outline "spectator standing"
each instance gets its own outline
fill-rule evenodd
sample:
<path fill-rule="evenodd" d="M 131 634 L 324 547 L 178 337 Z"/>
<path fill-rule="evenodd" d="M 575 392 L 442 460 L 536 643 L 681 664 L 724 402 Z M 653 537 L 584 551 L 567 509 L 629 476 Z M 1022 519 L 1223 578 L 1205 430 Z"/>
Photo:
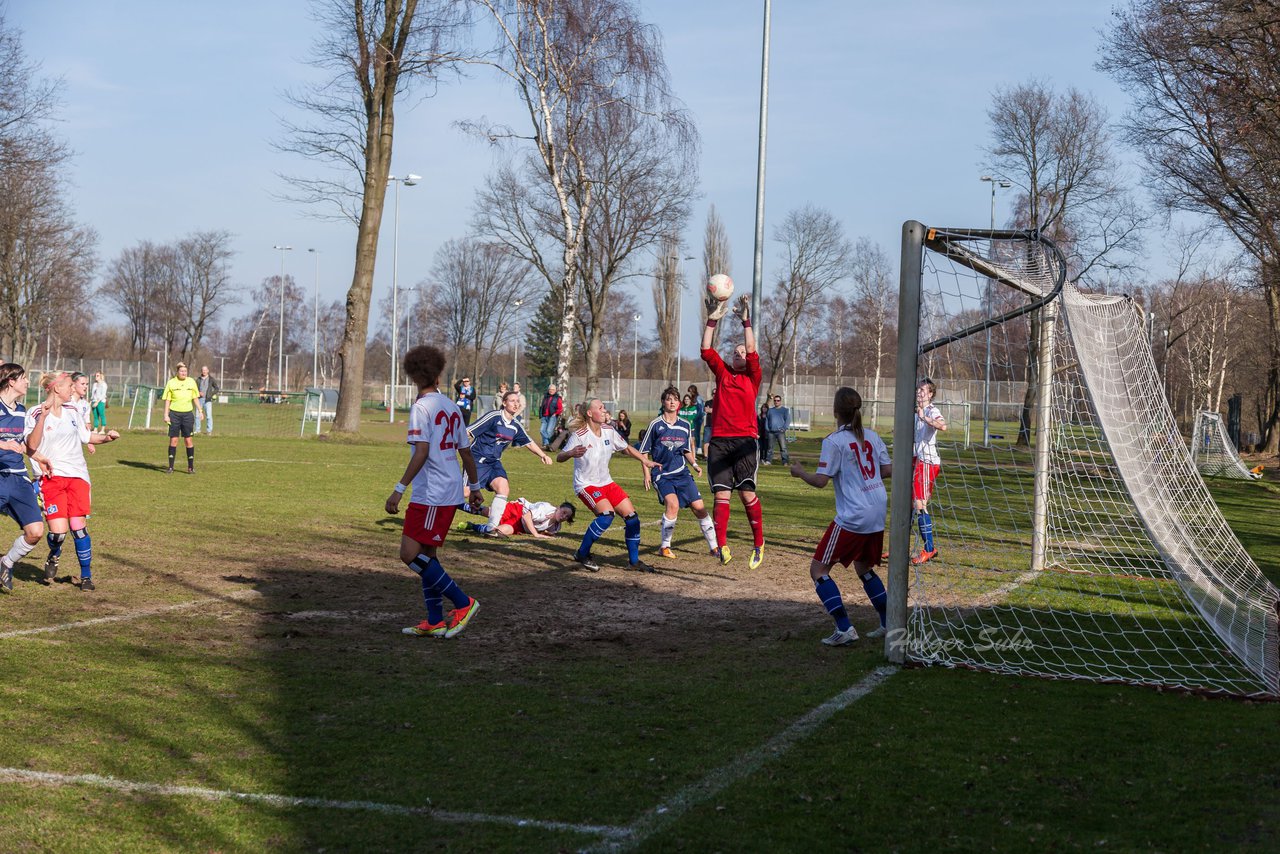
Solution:
<path fill-rule="evenodd" d="M 509 389 L 508 385 L 505 381 L 501 381 L 497 391 L 493 396 L 491 409 L 498 410 L 503 408 L 503 400 Z"/>
<path fill-rule="evenodd" d="M 632 426 L 627 411 L 624 409 L 619 411 L 613 425 L 615 429 L 629 445 Z"/>
<path fill-rule="evenodd" d="M 463 424 L 469 426 L 473 415 L 476 399 L 476 392 L 471 383 L 470 377 L 464 377 L 454 385 L 456 394 L 455 403 L 463 419 Z"/>
<path fill-rule="evenodd" d="M 686 393 L 681 400 L 681 405 L 678 411 L 678 416 L 689 428 L 692 437 L 693 428 L 697 415 L 697 407 L 691 394 Z"/>
<path fill-rule="evenodd" d="M 771 400 L 771 405 L 766 411 L 765 419 L 768 438 L 764 463 L 771 466 L 775 450 L 781 449 L 781 464 L 789 464 L 789 455 L 786 442 L 786 432 L 790 426 L 790 419 L 789 408 L 782 406 L 782 399 L 780 395 L 774 395 Z"/>
<path fill-rule="evenodd" d="M 564 412 L 563 398 L 559 395 L 557 386 L 553 383 L 549 385 L 547 392 L 544 396 L 539 408 L 541 423 L 541 437 L 544 450 L 550 450 L 552 440 L 556 433 L 558 422 Z"/>
<path fill-rule="evenodd" d="M 92 418 L 92 431 L 106 433 L 106 420 L 105 413 L 107 404 L 108 388 L 103 373 L 100 371 L 95 373 L 90 395 Z"/>
<path fill-rule="evenodd" d="M 699 393 L 698 387 L 694 384 L 690 384 L 687 389 L 688 394 L 692 396 L 696 412 L 692 427 L 692 446 L 696 455 L 701 445 L 701 438 L 706 415 L 705 406 L 705 401 Z"/>
<path fill-rule="evenodd" d="M 759 436 L 758 443 L 758 449 L 761 459 L 764 458 L 768 450 L 767 418 L 769 407 L 768 402 L 762 402 L 757 413 L 757 427 Z"/>
<path fill-rule="evenodd" d="M 512 390 L 517 396 L 518 404 L 515 415 L 515 420 L 523 424 L 525 414 L 527 410 L 527 397 L 522 393 L 520 382 L 513 382 Z"/>
<path fill-rule="evenodd" d="M 208 366 L 202 366 L 200 375 L 196 382 L 200 393 L 201 406 L 204 414 L 205 426 L 205 432 L 207 436 L 212 434 L 213 428 L 213 411 L 214 397 L 220 392 L 220 386 L 212 376 Z"/>

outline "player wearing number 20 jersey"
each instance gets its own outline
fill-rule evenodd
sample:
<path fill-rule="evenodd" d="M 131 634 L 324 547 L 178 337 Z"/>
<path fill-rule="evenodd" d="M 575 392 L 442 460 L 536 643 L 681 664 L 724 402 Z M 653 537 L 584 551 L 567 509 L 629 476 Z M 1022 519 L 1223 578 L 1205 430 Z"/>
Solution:
<path fill-rule="evenodd" d="M 412 445 L 423 441 L 430 445 L 426 462 L 415 476 L 411 485 L 411 504 L 454 508 L 463 501 L 463 481 L 456 449 L 471 447 L 460 410 L 449 397 L 436 391 L 425 394 L 418 398 L 410 410 L 407 441 Z"/>
<path fill-rule="evenodd" d="M 457 505 L 463 500 L 463 482 L 459 467 L 460 459 L 474 485 L 476 470 L 463 418 L 455 402 L 439 392 L 438 383 L 446 362 L 444 355 L 437 347 L 425 345 L 411 349 L 404 357 L 404 371 L 418 386 L 419 396 L 410 410 L 407 440 L 413 451 L 407 466 L 385 502 L 385 510 L 392 515 L 398 511 L 399 500 L 409 487 L 412 491 L 400 545 L 400 560 L 420 576 L 427 619 L 403 630 L 406 635 L 452 638 L 464 629 L 480 608 L 478 601 L 468 596 L 444 569 L 436 554 L 446 538 Z M 447 619 L 443 609 L 443 601 L 447 596 L 455 607 Z"/>

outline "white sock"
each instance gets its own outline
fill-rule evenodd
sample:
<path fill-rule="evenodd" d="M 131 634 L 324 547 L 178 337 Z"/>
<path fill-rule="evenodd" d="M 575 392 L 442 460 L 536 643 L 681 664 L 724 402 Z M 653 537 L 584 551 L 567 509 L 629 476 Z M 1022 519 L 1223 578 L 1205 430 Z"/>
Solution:
<path fill-rule="evenodd" d="M 663 514 L 661 521 L 661 547 L 666 549 L 670 547 L 677 519 L 669 519 Z"/>
<path fill-rule="evenodd" d="M 495 494 L 493 498 L 489 509 L 488 522 L 495 530 L 499 524 L 508 501 L 507 497 Z"/>
<path fill-rule="evenodd" d="M 717 544 L 714 523 L 710 513 L 699 520 L 699 523 L 709 548 L 713 551 L 717 549 Z"/>
<path fill-rule="evenodd" d="M 33 550 L 36 544 L 28 544 L 23 535 L 19 535 L 6 556 L 11 566 L 14 565 Z"/>

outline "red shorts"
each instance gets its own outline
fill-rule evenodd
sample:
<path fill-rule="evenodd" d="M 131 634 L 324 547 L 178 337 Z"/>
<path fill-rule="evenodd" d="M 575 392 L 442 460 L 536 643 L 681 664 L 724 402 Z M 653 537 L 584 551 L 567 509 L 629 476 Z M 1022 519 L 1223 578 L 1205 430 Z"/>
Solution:
<path fill-rule="evenodd" d="M 615 510 L 618 505 L 629 498 L 623 489 L 613 481 L 602 486 L 587 486 L 577 491 L 578 498 L 593 512 L 597 512 L 597 504 L 601 501 L 607 501 Z"/>
<path fill-rule="evenodd" d="M 51 519 L 89 516 L 91 511 L 91 485 L 81 478 L 53 476 L 41 478 L 41 494 L 44 504 L 46 518 Z"/>
<path fill-rule="evenodd" d="M 814 553 L 813 560 L 828 566 L 839 563 L 847 568 L 853 561 L 872 566 L 880 565 L 881 560 L 884 532 L 864 533 L 857 533 L 845 530 L 832 521 L 829 525 Z"/>
<path fill-rule="evenodd" d="M 403 534 L 426 546 L 439 546 L 444 542 L 453 520 L 456 509 L 455 505 L 438 506 L 410 503 L 406 511 Z"/>
<path fill-rule="evenodd" d="M 498 525 L 507 525 L 511 526 L 516 534 L 524 533 L 521 523 L 524 509 L 524 505 L 517 501 L 510 501 L 505 507 Z"/>
<path fill-rule="evenodd" d="M 928 501 L 932 496 L 936 480 L 940 469 L 940 465 L 924 463 L 917 459 L 913 458 L 913 499 L 917 501 Z"/>

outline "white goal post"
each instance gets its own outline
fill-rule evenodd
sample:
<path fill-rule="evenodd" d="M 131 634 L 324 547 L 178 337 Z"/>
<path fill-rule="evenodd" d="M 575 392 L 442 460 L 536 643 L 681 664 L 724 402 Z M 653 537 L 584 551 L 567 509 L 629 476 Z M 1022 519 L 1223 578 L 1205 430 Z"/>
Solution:
<path fill-rule="evenodd" d="M 1192 459 L 1203 476 L 1256 480 L 1261 478 L 1261 472 L 1255 473 L 1248 468 L 1240 457 L 1227 432 L 1221 416 L 1217 412 L 1200 411 L 1196 417 L 1190 446 Z"/>
<path fill-rule="evenodd" d="M 1199 473 L 1169 407 L 1135 303 L 1130 297 L 1087 294 L 1066 280 L 1066 262 L 1055 246 L 1039 234 L 1019 231 L 929 228 L 912 220 L 903 229 L 891 517 L 888 656 L 895 661 L 1074 679 L 1124 682 L 1244 696 L 1280 696 L 1280 592 L 1264 577 L 1223 518 Z M 926 374 L 941 387 L 984 377 L 1024 383 L 1026 393 L 1015 443 L 938 443 L 942 466 L 927 506 L 936 556 L 921 555 L 910 464 L 915 383 Z"/>

